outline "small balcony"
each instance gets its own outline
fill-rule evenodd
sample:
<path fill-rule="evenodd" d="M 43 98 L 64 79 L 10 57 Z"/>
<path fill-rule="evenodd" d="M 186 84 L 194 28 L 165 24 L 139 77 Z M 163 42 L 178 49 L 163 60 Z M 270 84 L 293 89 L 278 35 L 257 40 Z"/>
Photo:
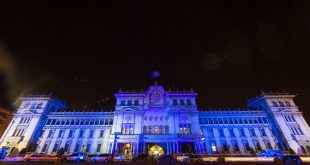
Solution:
<path fill-rule="evenodd" d="M 12 143 L 15 142 L 19 142 L 23 141 L 24 137 L 25 136 L 12 136 L 8 138 L 7 141 L 8 142 Z"/>
<path fill-rule="evenodd" d="M 198 139 L 196 138 L 200 139 L 203 138 L 203 135 L 201 134 L 178 134 L 178 138 L 191 139 Z"/>
<path fill-rule="evenodd" d="M 310 138 L 306 135 L 293 135 L 292 133 L 292 138 L 296 141 L 305 141 L 309 139 Z"/>

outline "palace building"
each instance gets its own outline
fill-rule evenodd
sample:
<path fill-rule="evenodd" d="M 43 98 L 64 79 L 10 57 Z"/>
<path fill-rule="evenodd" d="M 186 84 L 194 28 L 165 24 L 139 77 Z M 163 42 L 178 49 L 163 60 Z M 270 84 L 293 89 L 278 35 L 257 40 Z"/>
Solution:
<path fill-rule="evenodd" d="M 310 129 L 301 112 L 292 99 L 296 96 L 286 93 L 263 93 L 247 102 L 248 109 L 203 110 L 197 109 L 196 98 L 198 94 L 193 91 L 176 91 L 166 90 L 156 83 L 143 92 L 125 92 L 120 90 L 115 94 L 116 102 L 114 111 L 71 111 L 64 102 L 50 95 L 40 95 L 21 97 L 21 104 L 1 138 L 0 144 L 10 148 L 12 153 L 17 153 L 23 150 L 39 153 L 56 154 L 61 148 L 67 154 L 82 151 L 91 154 L 108 153 L 119 154 L 130 156 L 145 153 L 158 155 L 163 154 L 181 153 L 214 154 L 222 153 L 237 154 L 255 154 L 264 149 L 279 149 L 285 151 L 292 150 L 299 154 L 310 154 Z"/>

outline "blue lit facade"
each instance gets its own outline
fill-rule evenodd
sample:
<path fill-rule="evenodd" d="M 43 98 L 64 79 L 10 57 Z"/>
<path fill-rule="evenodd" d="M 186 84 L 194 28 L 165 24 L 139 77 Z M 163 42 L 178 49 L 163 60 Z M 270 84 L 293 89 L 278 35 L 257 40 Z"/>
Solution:
<path fill-rule="evenodd" d="M 298 108 L 293 101 L 294 96 L 287 93 L 262 93 L 255 98 L 248 101 L 248 109 L 244 110 L 237 109 L 215 110 L 198 110 L 196 102 L 197 93 L 193 91 L 175 91 L 165 90 L 162 86 L 155 84 L 143 92 L 128 92 L 120 91 L 115 94 L 116 104 L 113 112 L 97 111 L 76 111 L 68 110 L 66 104 L 51 96 L 32 96 L 20 98 L 22 102 L 11 122 L 1 139 L 1 146 L 9 146 L 13 153 L 26 148 L 38 153 L 55 154 L 62 147 L 67 154 L 82 151 L 92 154 L 107 153 L 121 154 L 130 157 L 141 153 L 158 154 L 187 153 L 212 154 L 224 153 L 231 154 L 254 154 L 263 149 L 277 149 L 286 150 L 290 148 L 297 153 L 304 154 L 310 153 L 310 129 Z"/>

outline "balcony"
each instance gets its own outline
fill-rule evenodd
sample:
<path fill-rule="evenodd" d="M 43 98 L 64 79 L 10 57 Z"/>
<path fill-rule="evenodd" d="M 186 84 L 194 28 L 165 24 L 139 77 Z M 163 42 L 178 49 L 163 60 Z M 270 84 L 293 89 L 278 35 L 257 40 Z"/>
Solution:
<path fill-rule="evenodd" d="M 7 142 L 12 143 L 16 142 L 14 143 L 19 142 L 23 141 L 24 137 L 25 136 L 12 136 L 8 138 L 7 141 Z"/>
<path fill-rule="evenodd" d="M 293 135 L 292 133 L 292 138 L 296 141 L 304 141 L 309 140 L 309 137 L 306 135 Z"/>
<path fill-rule="evenodd" d="M 187 134 L 178 134 L 178 138 L 187 139 L 198 139 L 196 138 L 200 139 L 203 138 L 203 135 L 199 134 L 193 134 L 187 135 L 189 134 L 185 135 Z"/>

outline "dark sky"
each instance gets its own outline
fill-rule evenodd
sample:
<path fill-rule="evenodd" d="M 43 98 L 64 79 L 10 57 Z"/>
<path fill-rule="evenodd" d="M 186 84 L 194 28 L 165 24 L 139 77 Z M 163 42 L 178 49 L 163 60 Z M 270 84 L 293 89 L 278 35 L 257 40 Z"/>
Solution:
<path fill-rule="evenodd" d="M 166 88 L 185 89 L 192 88 L 199 93 L 198 100 L 200 108 L 213 108 L 246 107 L 246 100 L 259 94 L 260 90 L 271 91 L 279 91 L 283 89 L 293 94 L 299 94 L 296 98 L 296 102 L 306 115 L 310 115 L 310 73 L 310 1 L 261 1 L 209 1 L 203 4 L 191 4 L 187 2 L 171 3 L 144 3 L 131 1 L 127 3 L 105 4 L 55 4 L 47 3 L 21 4 L 1 5 L 0 18 L 0 107 L 14 108 L 12 103 L 15 97 L 26 93 L 43 92 L 47 93 L 52 91 L 55 96 L 67 101 L 71 107 L 79 108 L 84 106 L 91 107 L 112 109 L 115 101 L 113 95 L 119 88 L 126 89 L 144 90 L 153 83 L 149 73 L 157 69 L 161 74 L 158 82 Z"/>

